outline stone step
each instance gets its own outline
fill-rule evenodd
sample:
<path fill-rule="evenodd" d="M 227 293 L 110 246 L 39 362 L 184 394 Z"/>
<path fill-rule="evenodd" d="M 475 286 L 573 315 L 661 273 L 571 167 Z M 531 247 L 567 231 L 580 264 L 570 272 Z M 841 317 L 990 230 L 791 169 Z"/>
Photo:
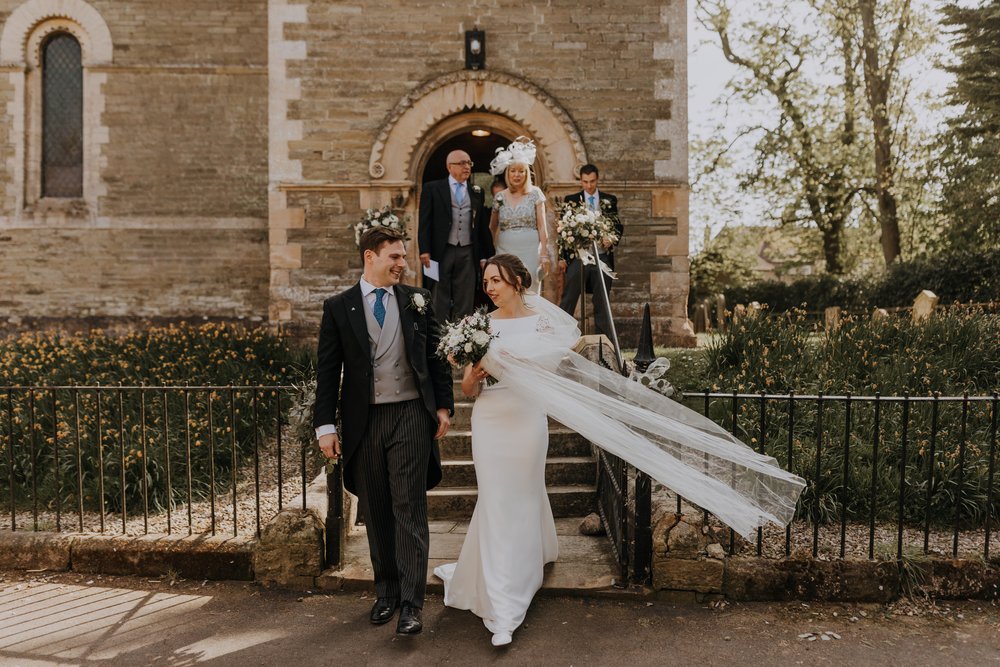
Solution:
<path fill-rule="evenodd" d="M 474 401 L 467 401 L 457 400 L 455 406 L 455 413 L 452 418 L 451 423 L 452 429 L 459 430 L 469 430 L 471 427 L 471 417 Z M 565 429 L 560 423 L 551 418 L 548 420 L 550 428 Z"/>
<path fill-rule="evenodd" d="M 592 450 L 589 441 L 578 434 L 567 429 L 550 429 L 549 436 L 548 457 L 592 457 Z M 448 435 L 438 441 L 442 460 L 471 460 L 472 455 L 471 442 L 471 430 L 450 430 Z"/>
<path fill-rule="evenodd" d="M 546 485 L 550 486 L 583 485 L 594 484 L 596 475 L 595 460 L 591 457 L 551 457 L 546 462 L 545 475 Z M 441 487 L 471 487 L 476 485 L 476 474 L 472 460 L 447 460 L 442 462 L 443 477 Z"/>
<path fill-rule="evenodd" d="M 467 520 L 471 517 L 477 497 L 477 489 L 473 487 L 439 487 L 428 491 L 428 520 Z M 547 490 L 553 514 L 557 518 L 586 516 L 596 508 L 596 487 L 591 485 L 548 486 Z"/>

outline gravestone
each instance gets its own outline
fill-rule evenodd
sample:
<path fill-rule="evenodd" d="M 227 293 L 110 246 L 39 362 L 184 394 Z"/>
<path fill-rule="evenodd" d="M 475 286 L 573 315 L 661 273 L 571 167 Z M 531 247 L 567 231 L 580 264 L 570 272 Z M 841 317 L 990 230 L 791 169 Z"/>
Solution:
<path fill-rule="evenodd" d="M 931 317 L 939 301 L 939 297 L 929 290 L 922 290 L 915 299 L 912 309 L 912 321 L 915 323 L 925 321 Z"/>

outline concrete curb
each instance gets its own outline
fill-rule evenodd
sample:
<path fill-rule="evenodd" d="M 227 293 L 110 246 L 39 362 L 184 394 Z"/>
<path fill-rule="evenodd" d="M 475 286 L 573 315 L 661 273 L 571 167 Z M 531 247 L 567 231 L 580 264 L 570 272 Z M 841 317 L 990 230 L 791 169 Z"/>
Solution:
<path fill-rule="evenodd" d="M 253 558 L 256 542 L 254 538 L 214 536 L 149 535 L 132 537 L 68 533 L 0 531 L 0 568 L 63 571 L 68 570 L 82 573 L 157 576 L 173 572 L 185 578 L 219 580 L 254 580 Z"/>

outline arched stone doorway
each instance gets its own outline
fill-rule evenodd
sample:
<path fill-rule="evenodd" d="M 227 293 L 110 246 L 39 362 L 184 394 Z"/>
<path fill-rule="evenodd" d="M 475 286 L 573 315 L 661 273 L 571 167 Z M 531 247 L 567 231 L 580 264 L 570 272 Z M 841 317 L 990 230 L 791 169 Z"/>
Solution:
<path fill-rule="evenodd" d="M 573 186 L 579 167 L 587 162 L 587 154 L 579 133 L 568 113 L 544 91 L 528 81 L 504 73 L 462 70 L 442 76 L 424 84 L 402 99 L 388 116 L 373 145 L 369 160 L 369 172 L 375 186 L 380 182 L 389 187 L 419 183 L 426 162 L 434 148 L 447 139 L 476 128 L 479 123 L 508 138 L 524 135 L 534 139 L 539 149 L 540 158 L 535 167 L 539 177 L 545 176 L 551 185 Z"/>
<path fill-rule="evenodd" d="M 410 218 L 411 238 L 417 238 L 420 189 L 423 183 L 446 175 L 444 157 L 451 146 L 460 146 L 474 156 L 476 183 L 489 188 L 488 166 L 498 146 L 505 145 L 519 135 L 535 140 L 539 154 L 533 169 L 534 180 L 551 198 L 576 190 L 579 167 L 588 161 L 582 139 L 571 118 L 554 99 L 530 82 L 504 73 L 462 70 L 435 79 L 419 87 L 400 101 L 384 123 L 372 148 L 369 161 L 372 206 L 391 202 Z M 420 282 L 417 260 L 418 250 L 415 240 L 410 255 L 413 259 L 410 274 L 414 282 Z M 476 145 L 470 132 L 476 129 L 490 131 L 489 140 Z M 552 293 L 552 284 L 546 291 Z"/>

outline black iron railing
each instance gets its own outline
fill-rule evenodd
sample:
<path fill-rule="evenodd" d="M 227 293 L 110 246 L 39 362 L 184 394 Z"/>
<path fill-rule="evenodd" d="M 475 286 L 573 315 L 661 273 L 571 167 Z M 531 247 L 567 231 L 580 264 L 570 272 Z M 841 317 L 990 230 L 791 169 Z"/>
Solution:
<path fill-rule="evenodd" d="M 304 510 L 308 469 L 314 464 L 304 443 L 289 444 L 286 414 L 296 389 L 287 386 L 38 386 L 0 388 L 0 491 L 7 502 L 10 530 L 68 530 L 129 533 L 227 533 L 260 535 L 262 525 L 285 506 L 286 495 L 300 491 Z"/>
<path fill-rule="evenodd" d="M 795 522 L 781 532 L 768 529 L 757 530 L 755 549 L 758 555 L 787 556 L 806 545 L 813 555 L 844 559 L 849 554 L 901 558 L 915 551 L 959 554 L 961 537 L 964 552 L 981 550 L 982 558 L 990 559 L 990 543 L 1000 509 L 1000 497 L 995 484 L 998 396 L 880 396 L 713 393 L 684 393 L 684 402 L 721 424 L 758 451 L 774 457 L 780 465 L 805 478 L 808 484 L 800 499 Z M 737 541 L 730 539 L 730 550 L 736 549 Z M 677 508 L 680 513 L 683 499 L 677 498 Z"/>

